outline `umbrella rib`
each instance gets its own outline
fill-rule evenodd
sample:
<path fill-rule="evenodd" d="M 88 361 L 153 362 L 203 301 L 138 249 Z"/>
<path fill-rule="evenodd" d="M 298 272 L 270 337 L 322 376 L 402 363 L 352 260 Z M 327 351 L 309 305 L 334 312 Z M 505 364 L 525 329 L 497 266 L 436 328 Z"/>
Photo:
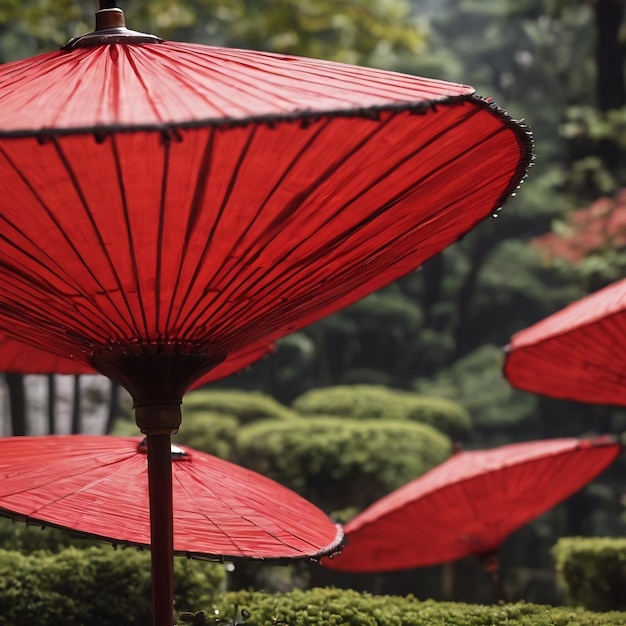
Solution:
<path fill-rule="evenodd" d="M 213 157 L 213 150 L 215 138 L 215 128 L 211 128 L 205 145 L 197 177 L 189 213 L 186 234 L 183 244 L 187 243 L 191 237 L 192 231 L 200 215 L 202 204 L 208 190 L 210 173 Z M 170 303 L 166 320 L 166 332 L 170 332 L 173 322 L 172 318 L 174 305 L 181 282 L 181 276 L 183 269 L 183 262 L 179 263 L 173 292 L 170 299 Z M 189 285 L 187 291 L 182 301 L 186 300 L 189 294 L 190 286 Z M 199 262 L 194 279 L 197 274 L 200 264 Z M 183 249 L 181 259 L 185 257 Z M 191 284 L 195 281 L 192 279 Z"/>
<path fill-rule="evenodd" d="M 115 167 L 116 174 L 126 229 L 127 240 L 128 244 L 128 254 L 131 264 L 137 292 L 137 300 L 140 310 L 145 332 L 148 337 L 150 334 L 142 295 L 141 282 L 139 274 L 135 248 L 130 220 L 130 213 L 128 205 L 123 172 L 116 136 L 112 135 L 110 139 Z M 169 144 L 164 145 L 164 158 L 167 162 L 169 155 Z M 129 313 L 132 315 L 128 301 L 127 306 Z M 163 186 L 167 177 L 163 177 Z M 140 335 L 138 327 L 137 328 L 137 335 Z M 125 289 L 123 295 L 126 300 Z"/>
<path fill-rule="evenodd" d="M 189 282 L 187 289 L 183 297 L 183 301 L 187 301 L 199 273 L 202 264 L 212 245 L 212 240 L 218 225 L 225 211 L 226 207 L 235 187 L 236 181 L 256 134 L 257 126 L 252 126 L 248 133 L 246 140 L 237 159 L 236 166 L 233 168 L 227 188 L 206 240 L 206 244 L 200 260 L 197 264 L 192 278 Z M 186 322 L 186 317 L 181 322 L 180 317 L 183 308 L 179 307 L 175 320 L 175 324 L 180 327 L 184 326 Z M 192 307 L 189 311 L 193 311 Z"/>
<path fill-rule="evenodd" d="M 261 242 L 255 240 L 256 251 L 245 264 L 241 266 L 235 280 L 230 281 L 227 285 L 233 288 L 220 291 L 221 301 L 212 313 L 209 323 L 211 318 L 217 317 L 228 302 L 228 296 L 236 286 L 242 291 L 247 290 L 246 281 L 242 273 L 249 268 L 253 268 L 254 264 L 264 251 L 264 243 L 271 241 L 280 225 L 286 219 L 298 209 L 297 204 L 310 193 L 335 170 L 357 154 L 370 140 L 384 129 L 392 118 L 390 118 L 379 124 L 345 154 L 333 162 L 310 183 L 307 189 L 302 191 L 291 203 L 284 207 L 267 228 Z M 189 315 L 182 321 L 182 325 L 194 328 L 200 318 L 205 315 L 212 305 L 213 301 L 208 302 L 203 308 L 199 309 L 202 296 L 197 304 L 195 317 L 190 320 Z M 332 132 L 332 127 L 328 125 L 314 134 L 310 146 L 322 137 L 322 131 Z M 266 270 L 264 277 L 271 273 L 275 269 L 274 265 Z M 226 280 L 233 272 L 232 267 L 222 280 Z M 304 151 L 296 156 L 304 156 Z M 211 326 L 211 330 L 215 331 L 215 326 Z M 295 246 L 292 251 L 298 247 Z"/>
<path fill-rule="evenodd" d="M 262 277 L 254 282 L 263 284 L 265 293 L 259 292 L 265 296 L 269 287 L 273 291 L 280 289 L 283 284 L 291 282 L 293 284 L 298 275 L 302 273 L 306 276 L 309 264 L 322 256 L 332 261 L 332 254 L 329 250 L 336 251 L 338 247 L 345 246 L 347 241 L 357 232 L 378 218 L 413 191 L 415 184 L 420 184 L 438 172 L 432 170 L 416 183 L 412 183 L 407 187 L 399 192 L 390 200 L 374 212 L 363 219 L 349 230 L 339 234 L 321 250 L 317 250 L 299 261 L 298 266 L 294 266 L 293 271 L 282 275 L 279 283 L 273 282 L 268 288 L 267 279 L 271 274 L 273 267 L 267 269 Z M 397 167 L 415 157 L 428 144 L 424 144 L 407 155 L 398 163 L 383 173 L 366 188 L 361 190 L 354 196 L 337 209 L 335 213 L 327 218 L 324 225 L 337 218 L 367 192 L 391 173 Z M 439 171 L 455 162 L 460 155 L 466 155 L 477 149 L 486 139 L 490 139 L 503 129 L 498 129 L 486 137 L 481 138 L 462 152 L 442 165 Z M 456 203 L 459 199 L 455 201 L 413 227 L 410 232 L 417 232 L 427 223 L 434 220 Z M 334 274 L 334 282 L 338 285 L 345 283 L 344 276 L 349 276 L 355 269 L 350 265 L 343 265 L 341 271 Z M 299 246 L 306 245 L 305 241 L 299 241 L 295 246 L 285 252 L 283 256 L 278 260 L 277 265 L 281 265 L 296 251 Z M 456 123 L 457 125 L 465 122 L 479 111 L 475 109 L 466 114 L 464 118 Z M 218 332 L 222 326 L 231 319 L 216 324 L 211 327 L 212 332 Z M 237 280 L 230 284 L 234 287 L 244 288 L 239 274 Z M 252 290 L 252 286 L 247 286 L 245 291 L 251 296 L 260 294 Z M 298 289 L 307 284 L 307 280 L 296 283 Z M 208 306 L 198 313 L 198 318 L 207 313 Z M 407 237 L 407 232 L 395 236 L 400 240 Z M 390 248 L 395 241 L 386 241 L 385 248 Z M 243 326 L 241 317 L 237 316 L 238 323 Z M 214 312 L 215 316 L 224 304 Z M 433 137 L 430 141 L 436 141 L 437 137 Z M 244 309 L 251 306 L 243 304 Z M 225 298 L 227 292 L 221 292 Z M 440 132 L 447 132 L 449 127 Z M 232 313 L 242 313 L 236 310 Z M 360 261 L 356 265 L 363 265 Z M 307 302 L 312 299 L 306 298 Z M 265 283 L 260 282 L 265 279 Z"/>
<path fill-rule="evenodd" d="M 65 241 L 81 263 L 83 267 L 99 287 L 104 290 L 103 286 L 99 282 L 95 276 L 88 263 L 86 263 L 73 242 L 68 236 L 57 220 L 53 213 L 25 176 L 21 169 L 17 168 L 15 164 L 0 146 L 0 151 L 11 167 L 17 174 L 28 188 L 31 193 L 40 205 Z M 57 277 L 71 289 L 76 291 L 77 294 L 81 292 L 75 281 L 59 263 L 42 249 L 38 248 L 41 253 L 45 255 L 46 259 L 50 265 L 47 265 L 42 261 L 34 257 L 33 255 L 9 240 L 7 236 L 3 234 L 2 239 L 13 247 L 48 271 L 51 264 L 56 268 L 55 275 Z M 15 225 L 3 215 L 0 218 L 25 239 L 29 238 Z M 91 295 L 84 295 L 95 308 L 99 308 Z"/>
<path fill-rule="evenodd" d="M 64 167 L 72 184 L 87 218 L 92 228 L 92 231 L 98 242 L 101 251 L 106 260 L 113 279 L 119 291 L 131 320 L 134 332 L 140 335 L 128 298 L 107 247 L 99 230 L 96 222 L 75 172 L 67 157 L 64 153 L 57 137 L 52 137 L 51 140 L 55 148 L 60 161 Z M 82 257 L 79 257 L 81 261 L 88 269 L 96 282 L 102 291 L 102 295 L 107 299 L 114 308 L 118 308 L 111 297 L 111 290 L 105 289 L 103 285 L 97 280 Z"/>
<path fill-rule="evenodd" d="M 342 285 L 345 285 L 345 278 L 350 278 L 352 272 L 356 269 L 362 268 L 362 263 L 357 260 L 350 263 L 345 263 L 340 271 L 333 272 L 332 281 L 325 280 L 326 290 L 315 299 L 308 298 L 304 299 L 309 308 L 318 306 L 316 304 L 321 298 L 327 301 L 332 300 L 332 295 L 331 288 L 343 290 Z M 446 210 L 456 205 L 459 199 L 455 199 L 455 201 L 447 205 L 435 215 L 425 220 L 410 231 L 401 233 L 386 241 L 385 245 L 377 250 L 377 256 L 380 260 L 382 254 L 387 250 L 393 249 L 395 245 L 402 241 L 407 239 L 413 232 L 428 223 L 440 219 L 444 215 Z M 380 273 L 380 264 L 371 263 L 369 269 L 369 274 L 360 273 L 361 283 L 376 274 Z M 399 266 L 402 260 L 410 257 L 417 252 L 412 246 L 403 256 L 394 259 L 397 261 L 396 266 Z M 381 287 L 400 276 L 395 273 L 395 278 L 386 278 L 383 282 L 379 281 Z M 240 325 L 244 324 L 245 320 L 240 316 L 236 318 Z M 299 287 L 306 286 L 307 280 L 297 283 Z M 389 268 L 385 264 L 382 269 L 385 270 Z M 271 319 L 276 322 L 276 316 Z M 289 330 L 294 330 L 291 326 Z M 300 308 L 297 312 L 301 313 Z M 240 309 L 237 313 L 241 313 Z"/>
<path fill-rule="evenodd" d="M 271 190 L 267 192 L 263 201 L 259 203 L 255 213 L 251 216 L 242 232 L 234 243 L 231 250 L 236 250 L 243 242 L 262 214 L 270 200 L 281 187 L 287 177 L 306 154 L 318 137 L 326 128 L 328 124 L 328 120 L 323 120 L 313 134 L 287 165 L 274 185 Z M 227 279 L 234 270 L 233 265 L 226 270 L 224 264 L 218 268 L 216 272 L 207 282 L 210 286 L 212 283 L 217 284 Z M 244 265 L 244 269 L 250 266 L 251 262 L 258 257 L 258 252 L 251 261 Z M 208 245 L 203 252 L 201 258 L 204 259 L 207 253 Z M 242 256 L 249 252 L 249 247 Z M 213 301 L 218 296 L 214 295 Z"/>
<path fill-rule="evenodd" d="M 160 198 L 158 222 L 158 232 L 156 242 L 156 253 L 155 286 L 155 316 L 156 332 L 161 333 L 161 308 L 163 253 L 164 247 L 166 204 L 168 178 L 165 174 L 168 172 L 170 163 L 170 141 L 165 144 L 163 168 L 164 173 L 162 181 Z M 169 334 L 169 328 L 167 322 L 163 331 L 165 335 Z M 189 240 L 186 238 L 183 245 Z"/>
<path fill-rule="evenodd" d="M 4 289 L 5 295 L 15 295 L 13 307 L 9 307 L 7 301 L 0 303 L 0 307 L 9 308 L 20 311 L 19 317 L 25 321 L 30 320 L 36 323 L 39 328 L 48 330 L 54 334 L 65 339 L 73 331 L 68 329 L 68 320 L 76 320 L 75 328 L 89 328 L 95 332 L 101 332 L 102 328 L 94 325 L 90 322 L 79 323 L 75 314 L 69 314 L 63 309 L 63 314 L 59 308 L 51 308 L 51 299 L 61 300 L 61 296 L 52 287 L 44 289 L 33 290 L 29 288 L 33 284 L 41 284 L 37 281 L 15 280 L 19 273 L 17 267 L 7 266 L 4 262 L 0 262 L 0 267 L 11 270 L 10 274 L 2 276 L 6 280 Z M 27 334 L 26 343 L 33 343 L 32 331 Z M 16 293 L 14 294 L 8 281 L 18 285 Z M 24 306 L 25 301 L 31 304 L 30 308 Z M 59 316 L 51 314 L 53 310 L 58 312 Z M 19 289 L 19 285 L 23 285 L 24 289 Z"/>

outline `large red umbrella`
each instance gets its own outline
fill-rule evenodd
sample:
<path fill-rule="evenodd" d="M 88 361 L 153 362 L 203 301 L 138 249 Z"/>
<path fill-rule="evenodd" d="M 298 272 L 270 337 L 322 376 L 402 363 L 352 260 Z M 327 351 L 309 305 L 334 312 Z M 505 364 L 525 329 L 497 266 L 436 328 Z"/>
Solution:
<path fill-rule="evenodd" d="M 411 271 L 497 210 L 521 181 L 532 157 L 527 129 L 464 85 L 335 63 L 267 53 L 168 42 L 126 30 L 120 9 L 108 8 L 97 13 L 96 32 L 69 43 L 64 50 L 0 66 L 0 329 L 20 339 L 87 364 L 124 385 L 134 399 L 137 424 L 147 434 L 152 515 L 153 590 L 156 626 L 172 626 L 170 435 L 179 427 L 181 395 L 196 380 L 231 354 L 259 342 L 269 343 L 351 303 Z"/>
<path fill-rule="evenodd" d="M 626 405 L 626 350 L 624 350 L 626 333 L 626 280 L 621 280 L 578 301 L 532 326 L 515 334 L 507 347 L 504 374 L 514 386 L 527 391 L 558 398 L 598 404 Z"/>
<path fill-rule="evenodd" d="M 580 489 L 608 467 L 620 454 L 622 446 L 615 438 L 606 436 L 593 439 L 558 439 L 512 444 L 488 450 L 459 452 L 444 463 L 378 501 L 350 521 L 345 527 L 348 543 L 340 555 L 321 561 L 327 567 L 341 571 L 362 572 L 385 572 L 440 564 L 473 555 L 484 561 L 497 584 L 497 571 L 493 570 L 495 553 L 511 533 Z"/>
<path fill-rule="evenodd" d="M 14 437 L 0 439 L 0 514 L 19 519 L 71 530 L 90 537 L 136 546 L 150 545 L 150 528 L 146 453 L 141 439 L 106 436 L 67 435 L 40 437 Z M 295 493 L 270 479 L 226 461 L 184 446 L 173 446 L 172 452 L 175 537 L 174 552 L 188 556 L 217 559 L 288 559 L 308 557 L 315 558 L 336 550 L 342 539 L 342 531 L 320 510 Z"/>

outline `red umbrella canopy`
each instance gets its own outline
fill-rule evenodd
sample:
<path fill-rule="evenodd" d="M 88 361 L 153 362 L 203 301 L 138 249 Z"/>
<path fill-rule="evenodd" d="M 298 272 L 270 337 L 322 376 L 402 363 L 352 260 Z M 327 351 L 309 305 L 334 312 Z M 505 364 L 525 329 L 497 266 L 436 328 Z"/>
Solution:
<path fill-rule="evenodd" d="M 60 436 L 5 438 L 0 440 L 0 513 L 16 518 L 73 530 L 93 537 L 136 546 L 150 546 L 150 529 L 146 454 L 140 450 L 141 438 L 124 438 L 105 436 L 68 435 Z M 342 532 L 322 511 L 290 490 L 265 477 L 218 458 L 182 446 L 173 448 L 174 549 L 177 553 L 206 558 L 290 558 L 317 557 L 336 550 L 342 539 Z"/>
<path fill-rule="evenodd" d="M 354 518 L 345 527 L 348 543 L 339 556 L 321 561 L 330 569 L 356 572 L 377 572 L 398 570 L 439 564 L 471 555 L 483 556 L 496 551 L 507 537 L 515 530 L 583 487 L 613 462 L 621 452 L 621 445 L 612 437 L 592 439 L 557 439 L 508 445 L 489 450 L 458 453 L 441 465 L 383 498 Z"/>
<path fill-rule="evenodd" d="M 83 362 L 68 358 L 46 351 L 12 338 L 0 332 L 0 372 L 30 374 L 57 374 L 64 375 L 94 374 L 98 373 L 94 368 Z M 249 366 L 261 359 L 273 350 L 273 346 L 264 344 L 259 346 L 252 346 L 227 356 L 224 361 L 204 375 L 193 384 L 192 388 L 198 387 L 232 375 Z"/>
<path fill-rule="evenodd" d="M 139 404 L 174 404 L 193 380 L 234 352 L 260 342 L 266 344 L 335 311 L 410 272 L 495 211 L 519 184 L 532 157 L 527 129 L 464 85 L 342 64 L 260 52 L 169 42 L 106 31 L 77 42 L 75 47 L 0 66 L 0 326 L 22 339 L 89 365 L 123 383 Z"/>
<path fill-rule="evenodd" d="M 626 298 L 626 280 L 622 280 L 576 302 L 530 327 L 515 334 L 506 349 L 507 353 L 503 373 L 514 386 L 527 391 L 553 397 L 597 404 L 626 405 Z"/>

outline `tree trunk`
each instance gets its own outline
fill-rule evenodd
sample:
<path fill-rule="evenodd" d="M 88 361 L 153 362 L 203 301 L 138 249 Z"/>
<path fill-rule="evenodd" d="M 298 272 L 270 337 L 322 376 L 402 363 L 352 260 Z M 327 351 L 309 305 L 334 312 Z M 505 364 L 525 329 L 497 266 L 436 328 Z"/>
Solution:
<path fill-rule="evenodd" d="M 26 410 L 26 400 L 24 382 L 24 378 L 22 374 L 6 373 L 5 378 L 8 389 L 10 404 L 10 408 L 12 431 L 12 436 L 25 436 L 27 433 Z"/>
<path fill-rule="evenodd" d="M 80 375 L 74 375 L 73 394 L 72 416 L 71 425 L 71 434 L 81 434 L 81 396 Z"/>
<path fill-rule="evenodd" d="M 619 34 L 625 10 L 624 0 L 596 0 L 593 4 L 595 13 L 596 31 L 596 41 L 595 54 L 597 77 L 596 90 L 599 110 L 604 111 L 620 108 L 626 103 L 626 96 L 623 63 L 623 54 L 619 39 Z"/>
<path fill-rule="evenodd" d="M 479 274 L 492 250 L 489 244 L 489 237 L 479 233 L 473 240 L 469 255 L 470 267 L 459 288 L 456 300 L 456 319 L 453 332 L 455 343 L 455 352 L 452 360 L 456 360 L 465 354 L 467 345 L 467 338 L 469 330 L 470 317 L 474 294 Z"/>
<path fill-rule="evenodd" d="M 421 273 L 423 288 L 423 296 L 421 302 L 424 315 L 424 327 L 439 330 L 434 328 L 433 307 L 441 300 L 441 292 L 445 271 L 443 255 L 440 253 L 425 263 L 422 268 Z"/>
<path fill-rule="evenodd" d="M 121 388 L 118 382 L 111 381 L 110 399 L 109 408 L 105 430 L 105 434 L 110 434 L 113 429 L 115 421 L 119 412 L 120 392 Z"/>
<path fill-rule="evenodd" d="M 595 13 L 596 33 L 595 57 L 597 78 L 596 83 L 596 92 L 598 109 L 603 112 L 621 108 L 626 104 L 626 92 L 624 76 L 624 58 L 619 35 L 625 9 L 624 0 L 596 0 L 593 4 Z M 603 164 L 611 173 L 615 173 L 619 170 L 622 160 L 621 147 L 611 138 L 599 140 L 599 156 Z"/>
<path fill-rule="evenodd" d="M 47 376 L 48 386 L 48 402 L 47 407 L 48 429 L 48 433 L 52 435 L 56 433 L 56 380 L 55 375 L 51 374 Z"/>

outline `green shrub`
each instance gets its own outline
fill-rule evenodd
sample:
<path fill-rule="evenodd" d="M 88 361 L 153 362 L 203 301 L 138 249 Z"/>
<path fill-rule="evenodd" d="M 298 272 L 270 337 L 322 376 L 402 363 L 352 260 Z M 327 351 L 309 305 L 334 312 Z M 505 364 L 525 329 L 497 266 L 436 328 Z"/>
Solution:
<path fill-rule="evenodd" d="M 417 393 L 447 398 L 460 404 L 468 411 L 474 427 L 501 433 L 505 429 L 536 416 L 538 400 L 536 396 L 514 389 L 502 374 L 502 368 L 505 356 L 501 346 L 491 345 L 484 345 L 457 360 L 450 367 L 442 368 L 433 379 L 417 379 L 414 384 Z"/>
<path fill-rule="evenodd" d="M 448 437 L 427 425 L 407 421 L 355 420 L 330 417 L 319 417 L 309 420 L 263 420 L 242 428 L 239 437 L 237 451 L 237 462 L 272 478 L 296 491 L 327 511 L 353 506 L 361 509 L 398 487 L 444 461 L 451 454 L 451 442 Z"/>
<path fill-rule="evenodd" d="M 151 599 L 150 554 L 132 549 L 114 550 L 110 547 L 92 547 L 85 549 L 71 547 L 54 554 L 42 551 L 26 555 L 12 551 L 0 550 L 0 626 L 144 626 L 152 622 Z M 179 610 L 211 605 L 215 600 L 222 584 L 224 576 L 222 567 L 216 564 L 176 558 L 174 563 L 175 603 Z"/>
<path fill-rule="evenodd" d="M 471 431 L 472 424 L 470 416 L 463 406 L 456 402 L 448 399 L 414 394 L 407 392 L 401 392 L 406 406 L 406 418 L 411 420 L 430 425 L 454 438 L 461 438 Z"/>
<path fill-rule="evenodd" d="M 347 590 L 318 588 L 306 591 L 297 590 L 288 593 L 270 594 L 259 592 L 233 592 L 222 594 L 216 607 L 222 617 L 232 617 L 235 605 L 240 611 L 243 607 L 251 614 L 247 621 L 248 626 L 284 625 L 289 626 L 626 626 L 626 613 L 611 613 L 601 614 L 561 607 L 554 607 L 522 603 L 487 606 L 456 603 L 439 603 L 432 601 L 419 601 L 412 597 L 378 596 Z"/>
<path fill-rule="evenodd" d="M 189 393 L 184 397 L 183 406 L 183 415 L 186 416 L 192 412 L 209 411 L 215 414 L 222 414 L 235 417 L 240 423 L 244 424 L 257 420 L 267 418 L 287 418 L 298 417 L 295 413 L 270 396 L 260 392 L 250 392 L 242 390 L 210 390 L 202 389 Z"/>
<path fill-rule="evenodd" d="M 70 531 L 62 530 L 23 523 L 6 518 L 0 518 L 0 549 L 15 551 L 25 554 L 43 550 L 51 552 L 58 552 L 70 546 L 77 545 L 82 548 L 88 547 L 93 545 L 102 546 L 102 542 L 88 540 L 82 537 L 78 537 Z"/>
<path fill-rule="evenodd" d="M 222 458 L 228 459 L 236 442 L 239 423 L 236 418 L 221 414 L 210 412 L 192 412 L 184 412 L 182 424 L 179 431 L 173 438 L 173 442 L 188 446 Z"/>
<path fill-rule="evenodd" d="M 560 539 L 552 549 L 559 581 L 571 603 L 593 610 L 626 610 L 626 538 L 569 537 Z"/>
<path fill-rule="evenodd" d="M 375 419 L 380 418 L 396 420 L 408 419 L 430 425 L 454 437 L 462 437 L 472 428 L 469 413 L 459 404 L 451 400 L 420 395 L 379 385 L 342 385 L 309 390 L 294 400 L 292 407 L 302 415 L 329 415 L 359 419 Z"/>

